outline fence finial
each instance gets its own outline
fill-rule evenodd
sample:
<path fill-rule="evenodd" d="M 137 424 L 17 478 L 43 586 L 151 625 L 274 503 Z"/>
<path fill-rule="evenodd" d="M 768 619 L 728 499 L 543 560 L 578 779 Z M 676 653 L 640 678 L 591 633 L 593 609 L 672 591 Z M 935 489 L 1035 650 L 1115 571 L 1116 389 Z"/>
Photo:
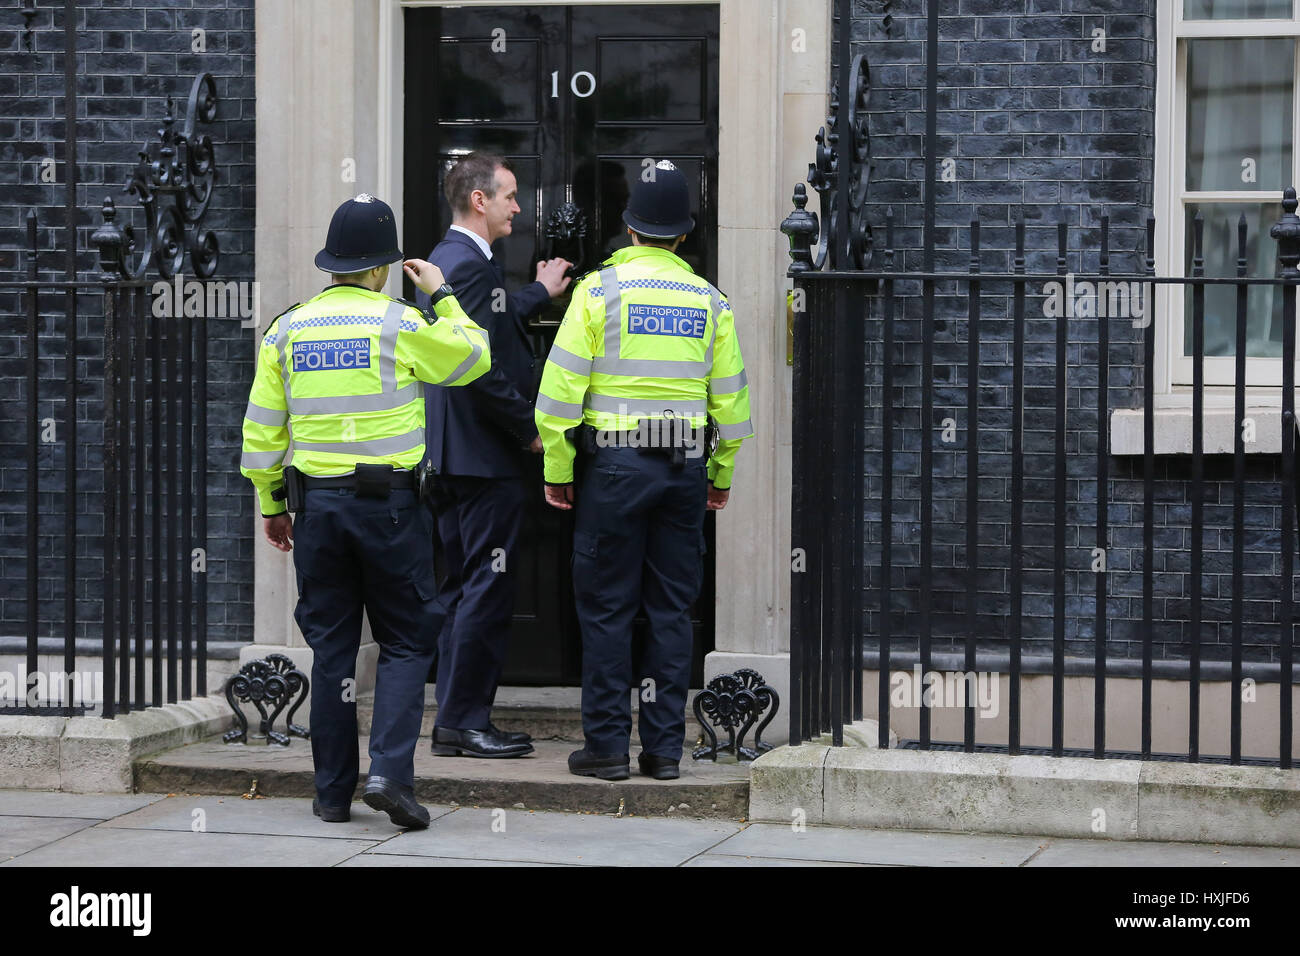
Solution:
<path fill-rule="evenodd" d="M 795 183 L 793 198 L 795 209 L 783 221 L 780 227 L 781 231 L 789 237 L 790 247 L 789 251 L 792 261 L 787 274 L 791 276 L 813 270 L 811 250 L 811 244 L 820 231 L 816 214 L 806 210 L 807 192 L 804 183 Z"/>
<path fill-rule="evenodd" d="M 1296 266 L 1300 261 L 1300 217 L 1295 213 L 1298 205 L 1295 187 L 1286 187 L 1282 203 L 1284 211 L 1282 217 L 1270 229 L 1270 236 L 1276 240 L 1278 245 L 1278 258 L 1283 267 L 1283 275 L 1300 276 Z"/>

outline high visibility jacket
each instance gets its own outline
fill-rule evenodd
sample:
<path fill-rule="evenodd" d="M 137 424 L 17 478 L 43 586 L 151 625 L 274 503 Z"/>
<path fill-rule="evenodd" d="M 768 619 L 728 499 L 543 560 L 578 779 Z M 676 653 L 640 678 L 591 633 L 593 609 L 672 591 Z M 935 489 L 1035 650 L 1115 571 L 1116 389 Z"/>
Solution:
<path fill-rule="evenodd" d="M 276 318 L 262 338 L 244 423 L 241 473 L 253 482 L 265 517 L 285 512 L 285 502 L 272 500 L 271 492 L 282 484 L 283 468 L 292 465 L 307 476 L 328 477 L 352 474 L 357 463 L 386 463 L 398 468 L 414 468 L 423 456 L 425 419 L 423 382 L 462 386 L 487 372 L 492 361 L 487 334 L 465 314 L 453 295 L 443 298 L 433 308 L 438 320 L 431 323 L 425 313 L 410 303 L 354 285 L 334 285 Z"/>
<path fill-rule="evenodd" d="M 563 433 L 581 422 L 602 430 L 635 430 L 640 419 L 685 418 L 698 428 L 711 417 L 718 427 L 720 443 L 708 462 L 708 476 L 720 490 L 731 487 L 735 456 L 742 440 L 752 435 L 747 382 L 730 306 L 716 288 L 695 274 L 680 257 L 656 246 L 633 246 L 616 251 L 600 271 L 591 273 L 578 283 L 544 368 L 535 416 L 544 447 L 544 480 L 552 485 L 572 482 L 574 449 Z"/>

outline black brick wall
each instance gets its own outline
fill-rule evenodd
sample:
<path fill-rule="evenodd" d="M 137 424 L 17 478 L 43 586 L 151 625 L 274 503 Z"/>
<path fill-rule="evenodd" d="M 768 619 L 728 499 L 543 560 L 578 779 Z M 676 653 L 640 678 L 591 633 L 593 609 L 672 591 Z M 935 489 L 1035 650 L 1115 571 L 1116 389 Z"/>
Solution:
<path fill-rule="evenodd" d="M 1109 215 L 1113 271 L 1141 269 L 1154 172 L 1155 26 L 1152 0 L 962 0 L 941 7 L 937 154 L 955 161 L 956 181 L 937 184 L 936 268 L 965 274 L 970 263 L 970 220 L 981 221 L 981 268 L 991 272 L 1011 272 L 1015 219 L 1026 220 L 1029 272 L 1054 272 L 1059 221 L 1070 225 L 1069 271 L 1096 271 L 1102 215 Z M 868 212 L 880 265 L 887 207 L 895 213 L 896 266 L 921 269 L 925 108 L 924 0 L 856 0 L 852 25 L 853 53 L 867 52 L 871 67 L 871 152 L 874 164 Z M 933 619 L 936 651 L 958 649 L 965 635 L 966 585 L 967 300 L 965 283 L 941 284 L 936 299 L 934 399 L 934 528 Z M 986 286 L 981 331 L 979 636 L 982 649 L 1005 650 L 1009 613 L 1012 331 L 1009 286 Z M 1050 654 L 1052 638 L 1056 319 L 1045 318 L 1040 296 L 1026 304 L 1024 579 L 1025 654 Z M 1097 412 L 1097 320 L 1072 318 L 1068 334 L 1066 654 L 1093 656 L 1095 576 L 1090 569 L 1097 517 L 1096 442 L 1106 429 Z M 893 629 L 905 651 L 918 632 L 921 361 L 920 284 L 904 284 L 895 336 L 893 408 L 895 437 Z M 1157 659 L 1187 659 L 1191 548 L 1189 458 L 1157 459 L 1153 652 Z M 1250 456 L 1246 492 L 1245 658 L 1249 661 L 1277 661 L 1281 490 L 1276 456 Z M 1142 638 L 1142 459 L 1110 457 L 1107 654 L 1113 658 L 1139 658 Z M 1207 458 L 1205 503 L 1204 660 L 1228 660 L 1230 649 L 1232 457 Z M 880 536 L 881 325 L 875 311 L 868 321 L 868 562 L 877 565 Z M 1108 408 L 1140 408 L 1143 379 L 1141 332 L 1127 319 L 1110 319 Z M 868 579 L 868 607 L 879 606 L 879 578 L 873 570 Z M 957 422 L 956 442 L 941 442 L 941 421 Z M 1105 30 L 1107 51 L 1092 52 L 1092 30 Z M 867 633 L 878 634 L 878 616 L 871 613 Z"/>
<path fill-rule="evenodd" d="M 136 199 L 121 192 L 143 143 L 155 143 L 169 94 L 178 101 L 178 127 L 194 75 L 212 72 L 220 102 L 216 123 L 205 128 L 214 142 L 219 170 L 216 191 L 202 226 L 216 231 L 223 252 L 216 280 L 252 280 L 254 232 L 254 1 L 247 0 L 80 0 L 78 16 L 78 238 L 80 279 L 98 271 L 88 238 L 100 221 L 104 196 L 113 196 L 122 222 L 144 223 Z M 25 215 L 33 207 L 39 218 L 39 264 L 45 277 L 62 278 L 65 250 L 63 3 L 38 0 L 33 53 L 22 45 L 23 21 L 16 4 L 7 4 L 0 25 L 0 277 L 17 279 L 25 267 Z M 208 320 L 208 639 L 249 640 L 252 636 L 252 520 L 255 503 L 238 471 L 241 416 L 252 371 L 251 333 L 235 319 Z M 0 331 L 0 373 L 9 384 L 0 397 L 0 636 L 25 634 L 25 488 L 26 346 L 18 297 L 5 293 Z M 77 570 L 78 638 L 99 635 L 104 581 L 95 534 L 102 533 L 102 486 L 94 472 L 102 461 L 103 310 L 98 297 L 82 298 L 78 327 L 78 460 L 87 473 L 77 495 L 83 536 Z M 63 468 L 67 446 L 63 397 L 65 358 L 62 296 L 46 295 L 41 300 L 39 417 L 58 421 L 58 442 L 41 448 L 40 634 L 63 637 Z M 51 155 L 57 162 L 57 183 L 42 183 L 40 159 Z M 191 53 L 191 30 L 206 30 L 206 53 Z M 183 270 L 192 277 L 188 256 Z"/>

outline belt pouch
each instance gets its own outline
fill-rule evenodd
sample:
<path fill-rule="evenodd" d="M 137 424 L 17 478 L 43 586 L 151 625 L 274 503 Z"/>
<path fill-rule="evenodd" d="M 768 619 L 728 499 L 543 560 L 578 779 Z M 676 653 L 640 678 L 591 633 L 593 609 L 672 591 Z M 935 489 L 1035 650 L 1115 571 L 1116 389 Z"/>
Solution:
<path fill-rule="evenodd" d="M 393 469 L 391 465 L 377 464 L 357 464 L 355 470 L 356 488 L 355 497 L 383 499 L 387 499 L 390 495 L 392 484 Z"/>

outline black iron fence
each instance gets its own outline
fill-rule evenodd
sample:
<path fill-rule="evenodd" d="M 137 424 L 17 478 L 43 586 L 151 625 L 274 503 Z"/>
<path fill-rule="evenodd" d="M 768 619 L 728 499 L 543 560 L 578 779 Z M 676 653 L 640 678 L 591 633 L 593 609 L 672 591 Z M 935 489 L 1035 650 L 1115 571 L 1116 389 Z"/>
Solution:
<path fill-rule="evenodd" d="M 864 663 L 869 659 L 878 672 L 879 746 L 890 746 L 892 655 L 902 646 L 923 675 L 932 674 L 937 639 L 959 649 L 965 684 L 961 741 L 937 741 L 932 732 L 933 697 L 921 693 L 916 737 L 902 745 L 1095 756 L 1292 764 L 1296 522 L 1295 400 L 1296 286 L 1300 279 L 1300 226 L 1295 189 L 1286 189 L 1281 220 L 1269 230 L 1279 249 L 1275 275 L 1248 277 L 1246 218 L 1237 222 L 1235 276 L 1206 276 L 1201 215 L 1193 219 L 1189 276 L 1155 275 L 1155 220 L 1148 217 L 1144 257 L 1138 271 L 1112 271 L 1109 221 L 1101 218 L 1099 248 L 1071 242 L 1066 225 L 1057 226 L 1056 271 L 1026 271 L 1025 221 L 1015 224 L 1011 272 L 983 271 L 980 222 L 969 225 L 967 273 L 934 271 L 932 247 L 921 270 L 896 269 L 892 215 L 886 219 L 882 268 L 815 271 L 812 240 L 819 232 L 799 185 L 795 212 L 782 227 L 791 236 L 794 308 L 791 743 L 828 733 L 839 746 L 846 724 L 864 717 Z M 1191 334 L 1190 447 L 1186 470 L 1156 466 L 1156 335 L 1152 291 L 1157 285 L 1186 290 Z M 1251 421 L 1247 415 L 1248 294 L 1262 285 L 1280 299 L 1281 361 L 1279 458 L 1275 469 L 1247 481 Z M 1232 467 L 1206 474 L 1206 288 L 1234 289 Z M 1023 744 L 1025 647 L 1049 644 L 1050 747 Z M 1186 751 L 1153 753 L 1153 681 L 1158 676 L 1186 681 Z M 1140 677 L 1140 745 L 1135 751 L 1108 747 L 1107 696 L 1119 674 Z M 1255 730 L 1254 756 L 1243 756 L 1243 687 L 1273 682 L 1277 689 L 1276 758 L 1257 756 L 1266 748 Z M 1005 675 L 1009 695 L 1003 739 L 977 741 L 975 680 L 982 669 Z M 1202 754 L 1202 679 L 1208 666 L 1228 687 L 1228 754 Z M 1026 299 L 1039 303 L 1068 284 L 1093 294 L 1087 325 L 1043 306 L 1055 335 L 1027 340 Z M 1139 463 L 1113 456 L 1107 434 L 1116 394 L 1139 395 L 1143 435 Z M 1082 729 L 1066 715 L 1066 675 L 1092 677 L 1091 748 L 1066 748 L 1066 733 Z M 1144 309 L 1126 343 L 1109 340 L 1121 296 Z M 1172 573 L 1186 578 L 1186 601 L 1156 599 L 1156 586 Z M 952 377 L 936 379 L 936 330 L 943 327 Z M 1275 527 L 1246 526 L 1247 507 L 1257 516 L 1261 501 L 1278 508 Z M 1140 660 L 1111 658 L 1112 632 L 1121 628 Z M 1121 532 L 1134 538 L 1124 567 L 1105 566 Z M 1209 530 L 1216 567 L 1206 572 L 1207 498 L 1221 525 Z M 982 334 L 1005 345 L 1007 361 L 991 362 L 981 350 Z M 1094 326 L 1095 348 L 1079 348 L 1077 332 Z M 1171 627 L 1186 640 L 1156 645 L 1156 635 Z M 1067 628 L 1074 648 L 1091 646 L 1091 660 L 1067 653 Z M 1123 371 L 1133 387 L 1113 390 L 1111 373 Z M 935 530 L 942 532 L 946 560 L 935 560 Z M 1248 577 L 1260 606 L 1246 613 Z M 945 448 L 958 433 L 957 414 L 965 453 Z M 950 353 L 965 336 L 965 367 Z M 950 466 L 936 476 L 936 445 Z M 1006 403 L 988 397 L 992 386 L 1005 390 Z M 1087 410 L 1083 428 L 1066 418 Z M 1033 412 L 1037 434 L 1027 435 L 1026 419 Z M 1246 662 L 1246 628 L 1255 636 Z"/>
<path fill-rule="evenodd" d="M 79 280 L 88 259 L 78 241 L 77 162 L 65 162 L 63 279 L 47 278 L 40 269 L 37 214 L 29 211 L 22 276 L 0 282 L 0 294 L 13 309 L 25 371 L 22 394 L 3 403 L 22 418 L 0 423 L 25 436 L 23 673 L 10 694 L 0 693 L 0 713 L 79 714 L 98 709 L 103 717 L 206 695 L 207 433 L 206 317 L 247 314 L 240 284 L 184 280 L 182 270 L 187 253 L 197 280 L 211 279 L 220 254 L 216 236 L 199 225 L 210 203 L 217 172 L 212 141 L 201 128 L 216 119 L 217 101 L 214 79 L 203 73 L 194 79 L 182 118 L 170 96 L 154 152 L 145 144 L 123 190 L 138 197 L 144 229 L 119 226 L 113 199 L 104 199 L 101 224 L 90 237 L 99 259 L 99 274 Z M 76 2 L 64 0 L 64 157 L 77 157 Z M 98 667 L 78 667 L 78 636 L 81 631 L 101 637 Z M 62 389 L 42 388 L 43 372 L 51 376 L 62 359 Z M 62 669 L 41 664 L 53 647 L 62 654 Z M 102 370 L 94 360 L 102 345 Z"/>
<path fill-rule="evenodd" d="M 26 426 L 25 513 L 25 677 L 9 712 L 74 715 L 98 708 L 104 717 L 206 694 L 206 340 L 204 320 L 173 315 L 171 289 L 156 291 L 152 283 L 111 272 L 89 281 L 39 279 L 36 214 L 27 216 L 26 280 L 0 282 L 0 290 L 17 293 L 24 327 L 25 382 L 21 407 Z M 83 624 L 102 625 L 101 677 L 89 683 L 91 671 L 78 664 L 77 636 Z M 90 315 L 89 333 L 102 344 L 102 376 L 79 382 L 77 356 L 94 352 L 79 334 L 79 317 Z M 61 402 L 42 394 L 40 369 L 53 367 L 59 358 L 64 376 Z M 40 666 L 53 641 L 64 655 L 61 672 Z M 41 467 L 42 447 L 57 446 L 61 468 Z M 77 413 L 87 402 L 102 409 L 102 427 Z M 88 586 L 86 567 L 102 567 L 102 589 Z M 44 598 L 61 590 L 62 607 Z M 160 295 L 169 300 L 169 308 L 155 308 Z"/>

